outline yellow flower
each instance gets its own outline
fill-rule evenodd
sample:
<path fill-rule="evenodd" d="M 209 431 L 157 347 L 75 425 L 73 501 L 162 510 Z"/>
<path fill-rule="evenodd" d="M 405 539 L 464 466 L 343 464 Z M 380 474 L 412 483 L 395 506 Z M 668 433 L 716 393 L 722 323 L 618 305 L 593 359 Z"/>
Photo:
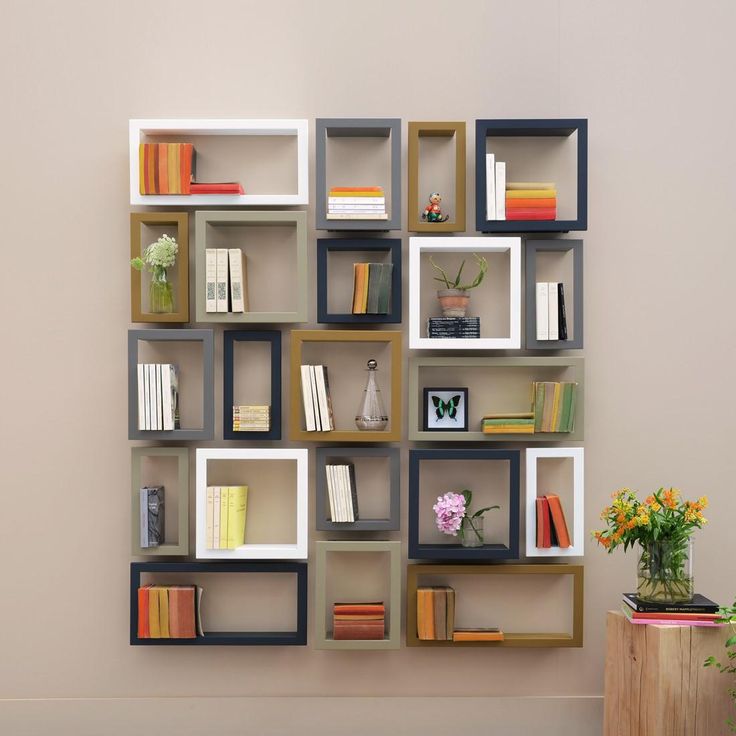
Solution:
<path fill-rule="evenodd" d="M 649 515 L 645 513 L 638 515 L 635 519 L 638 526 L 645 526 L 649 525 L 650 519 Z"/>
<path fill-rule="evenodd" d="M 701 496 L 698 500 L 699 505 L 700 504 L 701 508 L 706 508 L 708 505 L 709 501 L 707 496 Z"/>
<path fill-rule="evenodd" d="M 651 507 L 654 512 L 658 512 L 662 508 L 660 504 L 655 500 L 652 504 Z"/>

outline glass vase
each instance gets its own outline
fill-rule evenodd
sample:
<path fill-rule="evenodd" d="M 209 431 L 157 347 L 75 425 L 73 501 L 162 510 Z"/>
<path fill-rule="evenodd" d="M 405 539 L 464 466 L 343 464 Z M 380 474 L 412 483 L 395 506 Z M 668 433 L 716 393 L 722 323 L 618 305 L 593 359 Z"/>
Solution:
<path fill-rule="evenodd" d="M 155 268 L 151 274 L 151 280 L 149 288 L 149 300 L 150 312 L 158 314 L 171 313 L 174 311 L 173 300 L 173 291 L 171 283 L 167 279 L 166 268 Z"/>
<path fill-rule="evenodd" d="M 381 431 L 385 429 L 389 419 L 384 408 L 380 390 L 376 379 L 377 361 L 370 359 L 367 364 L 368 376 L 362 400 L 358 409 L 355 420 L 359 430 L 374 431 Z"/>
<path fill-rule="evenodd" d="M 694 594 L 694 581 L 692 571 L 692 538 L 676 541 L 662 539 L 641 546 L 637 572 L 637 595 L 641 600 L 661 604 L 670 604 L 690 602 Z"/>
<path fill-rule="evenodd" d="M 472 548 L 484 546 L 484 527 L 483 525 L 484 515 L 473 517 L 463 516 L 461 526 L 459 532 L 461 547 Z"/>

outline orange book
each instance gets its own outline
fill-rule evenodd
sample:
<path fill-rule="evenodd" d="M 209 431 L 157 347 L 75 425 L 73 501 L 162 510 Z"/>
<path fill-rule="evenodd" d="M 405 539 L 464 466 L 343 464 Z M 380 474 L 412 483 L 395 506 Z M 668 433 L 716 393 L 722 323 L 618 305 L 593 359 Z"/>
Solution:
<path fill-rule="evenodd" d="M 149 630 L 149 638 L 161 638 L 159 603 L 160 599 L 158 586 L 149 586 L 148 591 L 149 595 L 148 600 Z"/>
<path fill-rule="evenodd" d="M 525 209 L 537 207 L 550 208 L 556 208 L 556 197 L 542 199 L 538 198 L 529 198 L 525 199 L 519 198 L 506 198 L 506 207 L 511 209 L 518 208 Z"/>
<path fill-rule="evenodd" d="M 418 638 L 421 640 L 430 640 L 434 638 L 434 622 L 432 590 L 429 588 L 417 588 L 417 624 Z"/>
<path fill-rule="evenodd" d="M 369 280 L 370 268 L 368 263 L 362 264 L 364 274 L 363 283 L 362 281 L 363 290 L 361 300 L 361 305 L 360 314 L 367 314 L 368 299 L 369 285 Z"/>
<path fill-rule="evenodd" d="M 147 194 L 147 187 L 146 176 L 147 172 L 146 163 L 146 149 L 145 144 L 141 143 L 139 145 L 139 193 L 143 195 Z"/>
<path fill-rule="evenodd" d="M 490 629 L 458 629 L 453 632 L 453 642 L 474 641 L 504 641 L 504 635 L 502 631 Z"/>
<path fill-rule="evenodd" d="M 149 621 L 148 601 L 149 595 L 148 586 L 138 588 L 138 627 L 137 634 L 138 638 L 150 638 Z"/>
<path fill-rule="evenodd" d="M 171 638 L 196 638 L 194 607 L 194 586 L 171 586 L 168 591 L 169 601 L 169 632 Z"/>
<path fill-rule="evenodd" d="M 146 167 L 147 175 L 147 193 L 152 194 L 157 193 L 158 180 L 157 173 L 157 156 L 158 150 L 156 144 L 145 144 L 147 149 L 146 157 L 147 161 Z"/>
<path fill-rule="evenodd" d="M 571 546 L 571 542 L 562 506 L 558 495 L 554 494 L 548 494 L 544 496 L 548 500 L 550 514 L 559 543 L 559 548 L 566 548 Z"/>
<path fill-rule="evenodd" d="M 168 169 L 167 176 L 169 184 L 170 194 L 179 194 L 179 154 L 180 144 L 171 143 L 167 145 L 167 159 Z"/>
<path fill-rule="evenodd" d="M 365 191 L 378 192 L 383 191 L 383 187 L 379 186 L 362 186 L 358 187 L 332 187 L 329 192 L 360 192 Z"/>
<path fill-rule="evenodd" d="M 182 194 L 190 194 L 190 188 L 192 176 L 192 167 L 194 152 L 193 144 L 186 143 L 180 145 L 180 190 Z"/>
<path fill-rule="evenodd" d="M 366 310 L 364 297 L 367 293 L 368 264 L 363 263 L 355 264 L 356 269 L 353 309 L 353 314 L 365 314 Z"/>
<path fill-rule="evenodd" d="M 158 193 L 163 194 L 170 194 L 168 179 L 168 146 L 165 142 L 158 144 Z"/>

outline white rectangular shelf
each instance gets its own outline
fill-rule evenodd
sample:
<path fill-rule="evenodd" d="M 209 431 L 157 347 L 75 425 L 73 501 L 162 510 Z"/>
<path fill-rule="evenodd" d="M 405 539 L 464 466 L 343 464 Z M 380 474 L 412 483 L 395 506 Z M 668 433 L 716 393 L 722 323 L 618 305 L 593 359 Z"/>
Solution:
<path fill-rule="evenodd" d="M 584 529 L 584 449 L 580 447 L 556 447 L 552 448 L 526 448 L 526 557 L 582 557 L 584 553 L 585 534 Z M 571 535 L 572 546 L 568 548 L 553 547 L 549 548 L 537 548 L 536 543 L 536 501 L 538 494 L 538 463 L 540 459 L 573 459 L 573 468 L 572 509 L 568 503 L 563 506 Z M 572 524 L 570 524 L 570 513 L 571 509 L 572 513 Z"/>
<path fill-rule="evenodd" d="M 496 349 L 500 350 L 521 349 L 521 237 L 410 237 L 409 262 L 409 328 L 409 347 L 413 350 L 424 350 L 433 349 L 463 351 Z M 430 338 L 425 336 L 427 314 L 423 314 L 421 309 L 422 277 L 421 257 L 423 253 L 459 253 L 509 253 L 509 279 L 508 283 L 509 303 L 509 322 L 506 337 L 483 337 L 474 339 L 454 338 Z"/>
<path fill-rule="evenodd" d="M 130 119 L 129 124 L 130 170 L 130 205 L 171 206 L 199 206 L 203 205 L 256 206 L 270 205 L 277 206 L 308 205 L 308 121 L 304 119 Z M 139 146 L 146 136 L 295 136 L 297 140 L 297 192 L 284 194 L 205 195 L 141 195 L 139 189 Z"/>
<path fill-rule="evenodd" d="M 270 560 L 287 559 L 308 559 L 308 449 L 201 448 L 197 448 L 196 453 L 196 559 L 236 560 L 247 559 L 266 559 Z M 206 500 L 208 480 L 208 462 L 213 461 L 296 461 L 295 511 L 296 515 L 296 542 L 289 544 L 273 544 L 269 543 L 253 544 L 247 543 L 248 533 L 248 511 L 246 517 L 246 543 L 234 549 L 208 549 L 206 545 Z M 254 492 L 252 480 L 249 484 L 249 495 Z"/>

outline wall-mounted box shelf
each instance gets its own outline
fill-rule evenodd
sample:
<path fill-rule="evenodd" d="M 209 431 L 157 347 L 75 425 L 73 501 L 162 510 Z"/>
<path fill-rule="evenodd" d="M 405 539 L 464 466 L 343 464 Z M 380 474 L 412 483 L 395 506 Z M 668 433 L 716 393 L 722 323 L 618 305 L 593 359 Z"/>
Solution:
<path fill-rule="evenodd" d="M 131 564 L 130 579 L 130 644 L 148 646 L 169 645 L 192 646 L 215 645 L 239 645 L 302 646 L 307 644 L 307 562 L 260 562 L 256 563 L 220 562 L 144 562 Z M 155 639 L 138 637 L 138 589 L 141 585 L 141 575 L 154 575 L 160 584 L 172 583 L 166 576 L 177 576 L 176 584 L 186 584 L 186 577 L 210 573 L 270 575 L 286 575 L 296 577 L 296 627 L 291 631 L 204 631 L 204 635 L 191 639 Z M 208 605 L 206 589 L 203 599 L 203 606 Z M 267 602 L 266 607 L 273 604 Z M 206 617 L 202 624 L 206 625 Z"/>
<path fill-rule="evenodd" d="M 407 569 L 407 615 L 406 646 L 437 647 L 530 647 L 550 648 L 557 647 L 583 647 L 583 599 L 584 569 L 582 565 L 548 564 L 463 565 L 408 564 Z M 510 576 L 570 576 L 572 580 L 572 611 L 570 631 L 561 633 L 512 632 L 501 626 L 506 639 L 495 642 L 459 642 L 435 640 L 419 640 L 417 633 L 417 588 L 421 585 L 464 585 L 467 576 L 478 576 L 482 585 L 494 575 L 506 576 L 504 582 L 507 587 L 513 580 Z M 472 625 L 497 626 L 504 623 L 494 617 L 495 600 L 482 611 L 480 620 L 474 620 Z M 462 620 L 466 614 L 463 610 L 463 590 L 456 590 L 455 613 L 456 624 L 467 625 Z M 536 606 L 545 616 L 549 615 L 544 606 Z M 523 608 L 528 611 L 536 607 L 526 602 Z M 511 613 L 506 615 L 510 621 L 515 621 L 516 616 Z"/>
<path fill-rule="evenodd" d="M 526 348 L 534 350 L 583 349 L 583 318 L 584 314 L 583 285 L 583 240 L 556 239 L 554 240 L 526 240 L 525 245 L 525 318 Z M 568 333 L 568 340 L 537 340 L 536 302 L 536 285 L 537 281 L 556 282 L 563 283 L 564 288 Z M 572 268 L 565 268 L 568 259 Z"/>
<path fill-rule="evenodd" d="M 350 442 L 397 442 L 401 440 L 402 410 L 401 347 L 402 333 L 398 331 L 316 330 L 291 330 L 290 404 L 290 440 L 298 442 L 308 441 L 345 443 Z M 301 384 L 301 364 L 327 366 L 336 430 L 308 432 L 305 428 Z M 371 358 L 378 361 L 377 379 L 389 418 L 387 428 L 382 431 L 358 430 L 355 424 L 355 415 L 362 398 L 367 378 L 366 365 Z"/>
<path fill-rule="evenodd" d="M 526 448 L 526 557 L 582 557 L 584 553 L 585 538 L 584 523 L 584 448 L 557 447 L 553 448 Z M 561 501 L 571 539 L 572 546 L 567 548 L 554 547 L 548 548 L 537 548 L 536 543 L 536 499 L 548 493 L 554 493 L 560 496 Z"/>
<path fill-rule="evenodd" d="M 401 543 L 397 541 L 316 541 L 315 546 L 316 557 L 315 588 L 315 645 L 316 649 L 373 650 L 400 649 L 401 609 Z M 366 640 L 335 640 L 332 635 L 331 626 L 332 605 L 336 602 L 362 602 L 383 600 L 386 607 L 387 630 L 384 639 Z M 385 582 L 385 569 L 380 583 L 374 579 L 373 569 L 360 568 L 360 574 L 351 574 L 348 579 L 334 581 L 334 576 L 328 575 L 329 555 L 359 556 L 363 558 L 367 556 L 388 555 L 388 586 Z"/>
<path fill-rule="evenodd" d="M 409 257 L 410 275 L 409 285 L 410 303 L 410 346 L 412 350 L 425 349 L 462 350 L 519 349 L 521 345 L 521 239 L 517 237 L 411 237 Z M 489 264 L 487 276 L 477 288 L 471 290 L 468 316 L 480 317 L 480 338 L 427 338 L 427 318 L 443 315 L 437 297 L 437 290 L 445 287 L 433 279 L 439 275 L 430 263 L 430 257 L 453 278 L 464 259 L 463 282 L 472 281 L 478 268 L 473 253 L 486 258 Z"/>
<path fill-rule="evenodd" d="M 408 558 L 414 559 L 453 560 L 476 561 L 506 559 L 517 559 L 519 555 L 520 478 L 520 452 L 516 450 L 478 449 L 440 449 L 436 450 L 409 450 L 409 525 Z M 439 496 L 449 491 L 458 491 L 469 489 L 473 492 L 471 512 L 498 503 L 502 508 L 485 513 L 484 545 L 473 548 L 461 546 L 459 537 L 448 536 L 436 529 L 433 505 Z"/>
<path fill-rule="evenodd" d="M 135 205 L 168 206 L 287 206 L 308 204 L 308 121 L 304 119 L 135 119 L 129 121 L 130 171 L 130 204 Z M 197 182 L 240 182 L 245 190 L 244 195 L 141 195 L 139 184 L 139 143 L 193 143 L 195 147 Z"/>
<path fill-rule="evenodd" d="M 415 232 L 439 233 L 448 232 L 464 232 L 466 223 L 466 122 L 417 122 L 409 121 L 408 126 L 408 230 Z M 436 190 L 442 195 L 441 209 L 443 213 L 451 215 L 448 221 L 431 223 L 420 218 L 429 201 L 429 195 Z M 449 157 L 450 146 L 455 149 Z M 454 175 L 449 173 L 453 167 L 454 163 Z"/>
<path fill-rule="evenodd" d="M 401 229 L 401 119 L 343 118 L 334 119 L 317 118 L 315 122 L 316 148 L 316 229 L 321 230 L 344 231 L 384 231 Z M 331 188 L 341 186 L 382 186 L 385 192 L 388 220 L 327 220 L 328 193 Z"/>
<path fill-rule="evenodd" d="M 149 292 L 151 280 L 151 275 L 147 268 L 141 271 L 131 268 L 131 321 L 146 323 L 187 323 L 189 319 L 189 256 L 188 239 L 189 235 L 188 214 L 184 212 L 135 212 L 130 214 L 131 246 L 131 258 L 142 257 L 147 246 L 155 242 L 165 233 L 175 238 L 178 245 L 178 252 L 175 265 L 167 270 L 167 278 L 173 285 L 173 299 L 175 310 L 170 313 L 155 313 L 151 311 Z"/>
<path fill-rule="evenodd" d="M 329 324 L 363 324 L 400 323 L 402 308 L 402 271 L 401 240 L 385 238 L 329 238 L 317 240 L 317 300 L 318 322 Z M 393 265 L 390 295 L 390 305 L 388 314 L 352 314 L 353 280 L 353 266 L 355 262 L 372 262 L 389 263 Z"/>
<path fill-rule="evenodd" d="M 196 211 L 195 216 L 195 300 L 197 321 L 204 323 L 291 323 L 307 321 L 307 254 L 306 213 L 301 211 Z M 243 264 L 249 310 L 241 313 L 223 312 L 206 312 L 206 248 L 239 248 L 243 254 Z"/>
<path fill-rule="evenodd" d="M 246 442 L 254 440 L 281 440 L 282 393 L 281 386 L 282 375 L 281 366 L 281 343 L 282 337 L 280 331 L 250 331 L 224 330 L 223 370 L 223 439 L 228 440 L 237 440 Z M 270 405 L 270 429 L 266 431 L 234 431 L 233 426 L 233 408 L 237 405 Z M 260 347 L 268 348 L 270 369 L 267 374 L 269 381 L 264 381 L 264 375 L 256 370 L 258 354 Z M 243 369 L 238 368 L 238 362 Z"/>
<path fill-rule="evenodd" d="M 398 448 L 388 447 L 317 447 L 316 452 L 315 482 L 316 496 L 316 529 L 322 531 L 383 531 L 400 529 L 400 457 Z M 360 518 L 354 522 L 331 522 L 330 517 L 330 509 L 325 470 L 326 465 L 353 463 L 355 467 L 356 485 Z M 379 507 L 383 499 L 382 519 L 371 513 L 371 509 Z"/>
<path fill-rule="evenodd" d="M 497 120 L 476 120 L 476 230 L 483 232 L 508 233 L 533 232 L 565 232 L 587 230 L 587 119 L 501 119 Z M 486 197 L 486 153 L 494 153 L 497 161 L 506 162 L 506 182 L 555 182 L 557 190 L 557 220 L 550 221 L 528 220 L 487 220 Z"/>
<path fill-rule="evenodd" d="M 189 452 L 187 447 L 132 447 L 131 452 L 131 536 L 132 555 L 137 556 L 164 556 L 187 555 L 189 551 Z M 155 486 L 164 485 L 165 535 L 165 543 L 156 547 L 141 548 L 140 489 L 144 486 Z M 154 467 L 145 467 L 147 459 Z"/>
<path fill-rule="evenodd" d="M 413 441 L 442 442 L 575 442 L 584 440 L 584 359 L 579 357 L 546 356 L 542 357 L 489 357 L 447 356 L 437 357 L 413 356 L 409 359 L 408 385 L 408 440 Z M 574 431 L 566 433 L 502 434 L 484 434 L 481 430 L 481 417 L 488 413 L 513 412 L 529 412 L 532 404 L 532 385 L 533 381 L 570 381 L 578 383 L 574 427 Z M 422 431 L 422 399 L 423 387 L 469 387 L 468 407 L 470 431 Z"/>
<path fill-rule="evenodd" d="M 148 329 L 144 330 L 128 330 L 128 435 L 130 440 L 208 440 L 213 438 L 214 430 L 214 345 L 212 329 Z M 138 363 L 170 363 L 178 366 L 180 428 L 168 431 L 138 430 Z"/>
<path fill-rule="evenodd" d="M 241 559 L 307 559 L 308 552 L 308 449 L 196 448 L 196 555 L 198 559 L 236 560 Z M 234 549 L 207 549 L 207 486 L 248 485 L 245 534 L 245 544 Z"/>

